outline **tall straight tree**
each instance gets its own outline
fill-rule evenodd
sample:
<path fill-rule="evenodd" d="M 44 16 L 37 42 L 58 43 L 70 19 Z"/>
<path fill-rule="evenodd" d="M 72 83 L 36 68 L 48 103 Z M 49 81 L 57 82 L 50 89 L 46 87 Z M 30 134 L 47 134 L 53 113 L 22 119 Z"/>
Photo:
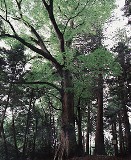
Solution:
<path fill-rule="evenodd" d="M 98 77 L 98 82 L 97 97 L 97 101 L 98 105 L 97 112 L 97 122 L 96 127 L 95 142 L 95 154 L 101 155 L 105 154 L 104 138 L 103 129 L 103 81 L 104 83 L 102 74 L 99 74 Z"/>
<path fill-rule="evenodd" d="M 130 94 L 129 79 L 130 75 L 129 70 L 130 63 L 129 65 L 130 57 L 130 48 L 127 47 L 129 46 L 126 46 L 123 42 L 119 42 L 117 48 L 116 46 L 116 50 L 118 53 L 118 61 L 120 64 L 122 69 L 122 73 L 118 78 L 119 87 L 120 93 L 118 93 L 119 101 L 120 99 L 121 107 L 123 112 L 123 116 L 125 128 L 125 133 L 126 143 L 127 153 L 130 154 L 131 148 L 131 140 L 130 136 L 131 136 L 130 126 L 128 113 L 128 109 L 130 101 Z"/>
<path fill-rule="evenodd" d="M 108 16 L 111 10 L 113 2 L 106 1 L 92 2 L 92 0 L 82 0 L 84 1 L 75 0 L 71 1 L 63 0 L 62 1 L 58 0 L 55 1 L 51 0 L 47 1 L 47 0 L 36 1 L 34 0 L 30 2 L 29 0 L 25 1 L 19 0 L 11 1 L 13 0 L 3 0 L 1 3 L 0 17 L 3 22 L 4 28 L 0 27 L 1 37 L 7 38 L 12 38 L 20 42 L 33 51 L 37 53 L 47 60 L 53 65 L 52 69 L 56 68 L 55 71 L 60 77 L 60 81 L 57 88 L 61 96 L 62 107 L 61 124 L 61 136 L 60 141 L 61 141 L 57 157 L 61 160 L 63 156 L 70 157 L 74 156 L 76 149 L 75 125 L 74 122 L 74 95 L 73 86 L 72 73 L 68 65 L 70 60 L 68 56 L 71 55 L 73 56 L 72 50 L 69 44 L 75 36 L 84 32 L 91 31 L 95 32 L 95 26 L 101 26 Z"/>

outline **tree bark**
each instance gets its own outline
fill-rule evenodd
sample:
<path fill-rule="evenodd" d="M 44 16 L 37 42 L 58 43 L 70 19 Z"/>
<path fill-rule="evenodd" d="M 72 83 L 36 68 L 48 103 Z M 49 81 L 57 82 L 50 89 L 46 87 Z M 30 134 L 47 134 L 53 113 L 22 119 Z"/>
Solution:
<path fill-rule="evenodd" d="M 87 122 L 87 129 L 86 142 L 86 154 L 89 155 L 89 147 L 90 149 L 89 142 L 90 144 L 89 140 L 90 126 L 90 103 L 88 106 L 88 115 L 87 119 L 88 117 Z"/>
<path fill-rule="evenodd" d="M 127 149 L 126 150 L 127 154 L 131 154 L 131 143 L 130 134 L 131 136 L 130 130 L 130 126 L 129 119 L 127 111 L 127 108 L 125 104 L 123 108 L 124 120 L 125 131 L 126 143 L 126 147 Z"/>
<path fill-rule="evenodd" d="M 6 104 L 3 112 L 1 117 L 0 128 L 0 138 L 2 133 L 4 121 L 6 115 L 6 111 L 8 107 L 11 93 L 12 87 L 12 81 L 10 84 L 8 93 L 7 98 Z"/>
<path fill-rule="evenodd" d="M 35 108 L 35 104 L 33 102 L 33 111 L 35 119 L 35 125 L 34 123 L 35 126 L 33 132 L 34 136 L 33 134 L 33 142 L 32 153 L 31 158 L 32 156 L 32 160 L 34 160 L 35 156 L 36 148 L 36 143 L 37 135 L 38 125 L 39 119 Z"/>
<path fill-rule="evenodd" d="M 105 153 L 104 139 L 103 128 L 103 79 L 102 74 L 99 74 L 98 81 L 98 91 L 97 96 L 98 100 L 97 98 L 98 102 L 97 117 L 96 131 L 95 138 L 95 151 L 94 151 L 96 155 L 104 155 Z"/>
<path fill-rule="evenodd" d="M 121 114 L 121 113 L 122 112 L 118 113 L 118 117 L 119 129 L 119 143 L 120 149 L 119 154 L 122 155 L 123 155 L 125 151 L 124 144 L 124 140 L 122 128 Z"/>
<path fill-rule="evenodd" d="M 16 133 L 15 124 L 15 119 L 13 109 L 12 110 L 12 127 L 13 133 L 14 143 L 16 154 L 18 160 L 19 156 L 19 155 L 17 143 Z"/>
<path fill-rule="evenodd" d="M 6 138 L 3 125 L 0 127 L 2 127 L 1 130 L 2 134 L 1 132 L 4 144 L 5 156 L 6 159 L 4 160 L 9 160 L 9 156 L 8 149 L 7 145 Z"/>
<path fill-rule="evenodd" d="M 128 114 L 127 101 L 128 85 L 128 72 L 129 72 L 127 68 L 128 63 L 129 57 L 126 56 L 130 53 L 128 48 L 123 42 L 119 42 L 117 47 L 116 50 L 118 53 L 118 61 L 120 64 L 122 69 L 122 73 L 121 76 L 118 77 L 119 83 L 118 81 L 119 85 L 119 90 L 120 92 L 118 94 L 119 99 L 121 104 L 123 115 L 124 124 L 125 128 L 125 132 L 126 142 L 125 140 L 126 146 L 126 152 L 127 154 L 131 154 L 131 142 L 130 138 L 131 134 L 130 130 L 130 126 Z M 127 0 L 126 2 L 128 6 L 129 4 L 130 6 L 131 0 Z"/>
<path fill-rule="evenodd" d="M 53 11 L 53 0 L 51 0 L 47 2 L 46 0 L 42 0 L 43 4 L 45 8 L 48 13 L 49 18 L 51 23 L 53 27 L 59 42 L 59 49 L 62 55 L 63 59 L 63 65 L 62 65 L 56 60 L 54 56 L 52 56 L 45 46 L 44 41 L 43 43 L 42 39 L 35 29 L 34 27 L 29 24 L 28 25 L 31 30 L 35 36 L 35 38 L 38 40 L 36 41 L 42 43 L 40 44 L 37 43 L 35 44 L 40 46 L 38 47 L 28 42 L 18 35 L 15 30 L 13 26 L 10 22 L 5 19 L 6 23 L 8 23 L 13 33 L 13 35 L 9 34 L 5 34 L 2 36 L 7 37 L 8 37 L 16 39 L 27 47 L 31 49 L 33 51 L 41 55 L 53 64 L 53 65 L 56 69 L 62 79 L 61 81 L 62 83 L 62 91 L 61 95 L 62 103 L 62 114 L 61 119 L 62 123 L 61 136 L 61 144 L 62 148 L 60 148 L 61 156 L 63 153 L 64 152 L 65 157 L 70 157 L 75 155 L 76 145 L 75 127 L 74 120 L 74 95 L 73 90 L 72 77 L 70 71 L 66 69 L 66 65 L 65 48 L 65 42 L 64 35 L 59 28 L 59 27 L 55 19 L 55 17 Z M 54 86 L 54 85 L 52 86 L 56 88 L 57 89 L 59 89 Z M 21 12 L 21 17 L 23 16 Z M 18 7 L 20 10 L 19 6 Z"/>
<path fill-rule="evenodd" d="M 76 153 L 80 156 L 84 155 L 83 154 L 83 150 L 82 137 L 82 126 L 81 125 L 82 121 L 82 117 L 81 112 L 80 103 L 77 109 L 78 111 L 78 153 Z"/>
<path fill-rule="evenodd" d="M 62 102 L 62 124 L 61 139 L 61 143 L 64 150 L 64 156 L 70 158 L 68 157 L 73 157 L 76 153 L 76 141 L 75 128 L 74 111 L 74 94 L 72 81 L 72 77 L 69 71 L 68 70 L 64 70 L 63 73 L 63 83 Z"/>
<path fill-rule="evenodd" d="M 25 159 L 25 156 L 27 144 L 27 136 L 29 131 L 29 127 L 30 123 L 29 125 L 30 115 L 30 111 L 32 106 L 33 96 L 33 90 L 32 88 L 29 102 L 29 107 L 27 115 L 26 125 L 25 132 L 23 145 L 22 158 Z"/>
<path fill-rule="evenodd" d="M 112 131 L 113 141 L 114 139 L 116 143 L 112 145 L 114 145 L 114 150 L 115 156 L 118 156 L 118 144 L 117 137 L 116 124 L 116 119 L 112 119 L 111 122 L 112 120 Z"/>

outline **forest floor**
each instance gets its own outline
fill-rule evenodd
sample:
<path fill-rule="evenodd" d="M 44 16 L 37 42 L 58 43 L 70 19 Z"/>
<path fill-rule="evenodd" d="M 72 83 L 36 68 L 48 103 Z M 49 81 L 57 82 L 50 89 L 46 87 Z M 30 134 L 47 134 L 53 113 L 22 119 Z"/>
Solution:
<path fill-rule="evenodd" d="M 122 157 L 110 156 L 88 156 L 84 157 L 75 157 L 69 160 L 131 160 L 131 157 L 124 157 L 126 158 Z"/>

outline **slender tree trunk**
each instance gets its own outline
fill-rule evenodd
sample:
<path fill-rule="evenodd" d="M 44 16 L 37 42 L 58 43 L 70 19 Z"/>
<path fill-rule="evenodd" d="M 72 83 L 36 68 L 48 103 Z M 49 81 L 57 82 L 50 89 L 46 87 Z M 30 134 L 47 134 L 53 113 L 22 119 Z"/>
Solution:
<path fill-rule="evenodd" d="M 36 117 L 35 122 L 35 126 L 33 139 L 33 143 L 32 156 L 32 160 L 34 160 L 35 156 L 34 158 L 35 154 L 36 142 L 37 131 L 38 125 L 38 117 L 36 115 L 35 119 Z"/>
<path fill-rule="evenodd" d="M 15 124 L 15 119 L 13 111 L 13 108 L 12 110 L 12 127 L 13 133 L 14 143 L 16 154 L 18 160 L 19 156 L 19 155 L 17 143 L 16 133 Z"/>
<path fill-rule="evenodd" d="M 55 115 L 53 114 L 54 110 L 52 110 L 56 107 L 53 106 L 53 104 L 49 98 L 49 102 L 51 106 L 50 109 L 51 107 L 50 117 L 52 117 L 51 120 L 52 118 L 51 123 L 52 129 L 51 127 L 52 131 L 52 140 L 53 152 L 53 154 L 56 149 L 56 145 L 58 141 L 57 137 L 57 133 L 55 125 Z"/>
<path fill-rule="evenodd" d="M 27 144 L 27 137 L 29 129 L 29 125 L 30 115 L 30 111 L 32 106 L 33 94 L 33 89 L 32 89 L 29 103 L 29 107 L 27 115 L 27 119 L 26 122 L 27 120 L 26 125 L 25 132 L 23 145 L 22 158 L 25 159 L 26 150 Z"/>
<path fill-rule="evenodd" d="M 117 137 L 116 124 L 116 119 L 113 119 L 112 122 L 112 132 L 113 140 L 116 142 L 112 145 L 114 145 L 114 150 L 115 156 L 118 156 L 118 144 Z"/>
<path fill-rule="evenodd" d="M 79 100 L 77 109 L 78 115 L 78 151 L 77 152 L 79 153 L 76 153 L 80 156 L 84 155 L 83 154 L 83 150 L 82 137 L 82 125 L 81 127 L 82 119 L 81 111 L 80 104 L 80 98 Z"/>
<path fill-rule="evenodd" d="M 130 126 L 128 114 L 128 109 L 126 105 L 126 95 L 125 91 L 126 89 L 124 83 L 124 76 L 125 78 L 124 74 L 125 75 L 124 73 L 122 77 L 119 77 L 119 84 L 120 90 L 119 97 L 121 102 L 123 115 L 123 120 L 125 121 L 123 121 L 125 129 L 125 134 L 126 140 L 125 138 L 126 148 L 126 154 L 130 154 L 131 153 L 131 149 L 130 134 L 131 134 L 130 130 Z"/>
<path fill-rule="evenodd" d="M 121 114 L 121 113 L 122 112 L 118 113 L 118 117 L 119 129 L 119 140 L 120 152 L 119 150 L 120 155 L 123 155 L 125 151 L 124 145 L 124 141 L 122 127 Z"/>
<path fill-rule="evenodd" d="M 90 143 L 89 140 L 90 126 L 90 103 L 88 106 L 88 111 L 87 124 L 87 129 L 86 142 L 86 154 L 89 155 L 89 147 L 90 149 L 89 144 Z"/>
<path fill-rule="evenodd" d="M 125 131 L 126 143 L 126 147 L 127 149 L 126 150 L 127 154 L 131 154 L 131 144 L 130 133 L 131 135 L 130 130 L 130 126 L 129 119 L 127 111 L 127 108 L 125 104 L 123 108 L 124 121 Z"/>
<path fill-rule="evenodd" d="M 8 109 L 9 101 L 10 97 L 12 88 L 12 83 L 10 83 L 9 90 L 8 92 L 6 104 L 3 112 L 1 117 L 0 130 L 0 138 L 1 136 L 2 133 L 1 133 L 3 129 L 4 120 L 5 118 L 7 107 Z"/>
<path fill-rule="evenodd" d="M 4 128 L 5 127 L 1 126 L 1 132 L 4 144 L 5 156 L 6 159 L 4 160 L 9 160 L 8 148 L 7 145 L 6 138 L 4 130 Z"/>
<path fill-rule="evenodd" d="M 92 153 L 92 148 L 91 141 L 92 139 L 90 135 L 90 156 Z"/>
<path fill-rule="evenodd" d="M 49 131 L 49 138 L 48 142 L 49 150 L 49 155 L 53 154 L 52 153 L 53 141 L 53 117 L 52 104 L 50 100 L 49 101 L 49 106 L 48 104 L 49 108 L 49 124 L 50 122 Z"/>
<path fill-rule="evenodd" d="M 57 137 L 57 133 L 55 123 L 55 118 L 53 114 L 53 146 L 54 146 L 53 150 L 54 148 L 53 153 L 56 149 L 56 146 L 58 141 Z"/>
<path fill-rule="evenodd" d="M 103 79 L 102 74 L 99 74 L 98 83 L 98 98 L 97 96 L 98 100 L 98 104 L 97 117 L 96 131 L 95 138 L 95 154 L 98 155 L 104 155 L 105 153 L 104 139 L 103 128 Z"/>

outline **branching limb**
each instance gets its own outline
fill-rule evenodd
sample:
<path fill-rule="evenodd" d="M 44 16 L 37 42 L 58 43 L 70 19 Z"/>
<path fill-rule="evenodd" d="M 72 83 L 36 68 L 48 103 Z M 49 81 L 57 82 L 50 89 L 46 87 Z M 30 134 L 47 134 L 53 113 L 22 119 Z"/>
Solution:
<path fill-rule="evenodd" d="M 65 26 L 63 33 L 64 34 L 69 22 L 71 22 L 69 21 L 79 16 L 83 11 L 86 7 L 89 1 L 90 0 L 87 0 L 87 1 L 83 7 L 78 13 L 77 11 L 77 14 L 69 18 L 68 19 Z M 78 1 L 78 4 L 75 8 L 76 11 L 79 7 L 80 3 Z"/>
<path fill-rule="evenodd" d="M 20 19 L 18 17 L 18 21 L 19 20 L 23 20 L 23 23 L 30 28 L 32 32 L 35 36 L 37 38 L 36 42 L 38 43 L 41 48 L 41 49 L 38 48 L 32 44 L 28 42 L 19 36 L 11 22 L 6 18 L 5 18 L 1 15 L 0 14 L 0 18 L 4 21 L 9 24 L 10 27 L 13 32 L 13 34 L 3 33 L 0 35 L 0 37 L 6 37 L 13 38 L 17 40 L 33 51 L 41 55 L 45 58 L 49 60 L 56 68 L 60 75 L 61 75 L 61 70 L 63 66 L 53 57 L 47 49 L 42 39 L 38 33 L 32 25 L 31 25 L 23 19 L 23 16 L 21 10 L 21 3 L 22 1 L 15 0 L 17 4 L 19 11 L 21 15 L 21 18 Z M 50 5 L 53 5 L 53 1 L 50 0 Z M 47 6 L 47 5 L 49 6 L 45 1 L 45 5 Z"/>
<path fill-rule="evenodd" d="M 61 52 L 65 52 L 65 46 L 64 37 L 58 26 L 58 24 L 56 22 L 53 11 L 53 0 L 50 0 L 50 4 L 48 5 L 45 0 L 42 0 L 43 3 L 45 7 L 48 12 L 49 17 L 51 22 L 53 26 L 55 31 L 60 43 L 60 48 Z"/>
<path fill-rule="evenodd" d="M 43 3 L 47 10 L 49 7 L 49 6 L 45 0 L 42 0 Z"/>
<path fill-rule="evenodd" d="M 16 82 L 12 82 L 12 84 L 25 84 L 29 85 L 36 84 L 40 85 L 45 84 L 50 86 L 54 88 L 60 92 L 61 92 L 61 89 L 54 84 L 49 82 L 42 82 L 38 81 L 34 82 L 25 82 L 21 81 L 23 82 L 17 81 L 19 82 L 14 81 Z"/>
<path fill-rule="evenodd" d="M 50 53 L 46 47 L 44 43 L 44 42 L 41 37 L 36 30 L 30 23 L 25 20 L 24 21 L 23 15 L 21 9 L 21 2 L 20 2 L 17 0 L 15 0 L 20 14 L 21 19 L 25 25 L 29 28 L 30 28 L 31 32 L 34 34 L 37 39 L 38 40 L 32 39 L 33 41 L 34 42 L 40 46 L 41 48 L 45 53 L 50 55 Z M 19 18 L 18 20 L 20 20 Z"/>
<path fill-rule="evenodd" d="M 20 17 L 22 18 L 21 4 L 22 0 L 21 1 L 15 0 L 19 11 Z"/>
<path fill-rule="evenodd" d="M 45 58 L 52 62 L 54 65 L 58 70 L 59 71 L 60 71 L 62 67 L 63 66 L 59 64 L 54 57 L 50 54 L 45 53 L 43 50 L 38 48 L 26 41 L 22 38 L 17 35 L 3 34 L 5 35 L 0 35 L 0 37 L 8 37 L 13 38 L 17 40 L 23 44 L 27 47 L 31 49 L 33 51 L 41 55 Z"/>
<path fill-rule="evenodd" d="M 43 51 L 50 55 L 50 53 L 46 47 L 44 43 L 44 42 L 41 37 L 33 26 L 27 22 L 23 20 L 25 25 L 29 27 L 30 28 L 32 33 L 34 34 L 37 39 L 37 43 L 41 48 Z"/>
<path fill-rule="evenodd" d="M 6 22 L 8 23 L 12 30 L 14 34 L 14 35 L 18 35 L 17 34 L 13 26 L 9 20 L 4 18 L 1 14 L 0 17 L 0 18 Z"/>
<path fill-rule="evenodd" d="M 6 19 L 7 21 L 7 13 L 8 15 L 7 7 L 6 0 L 4 0 L 5 9 Z"/>

